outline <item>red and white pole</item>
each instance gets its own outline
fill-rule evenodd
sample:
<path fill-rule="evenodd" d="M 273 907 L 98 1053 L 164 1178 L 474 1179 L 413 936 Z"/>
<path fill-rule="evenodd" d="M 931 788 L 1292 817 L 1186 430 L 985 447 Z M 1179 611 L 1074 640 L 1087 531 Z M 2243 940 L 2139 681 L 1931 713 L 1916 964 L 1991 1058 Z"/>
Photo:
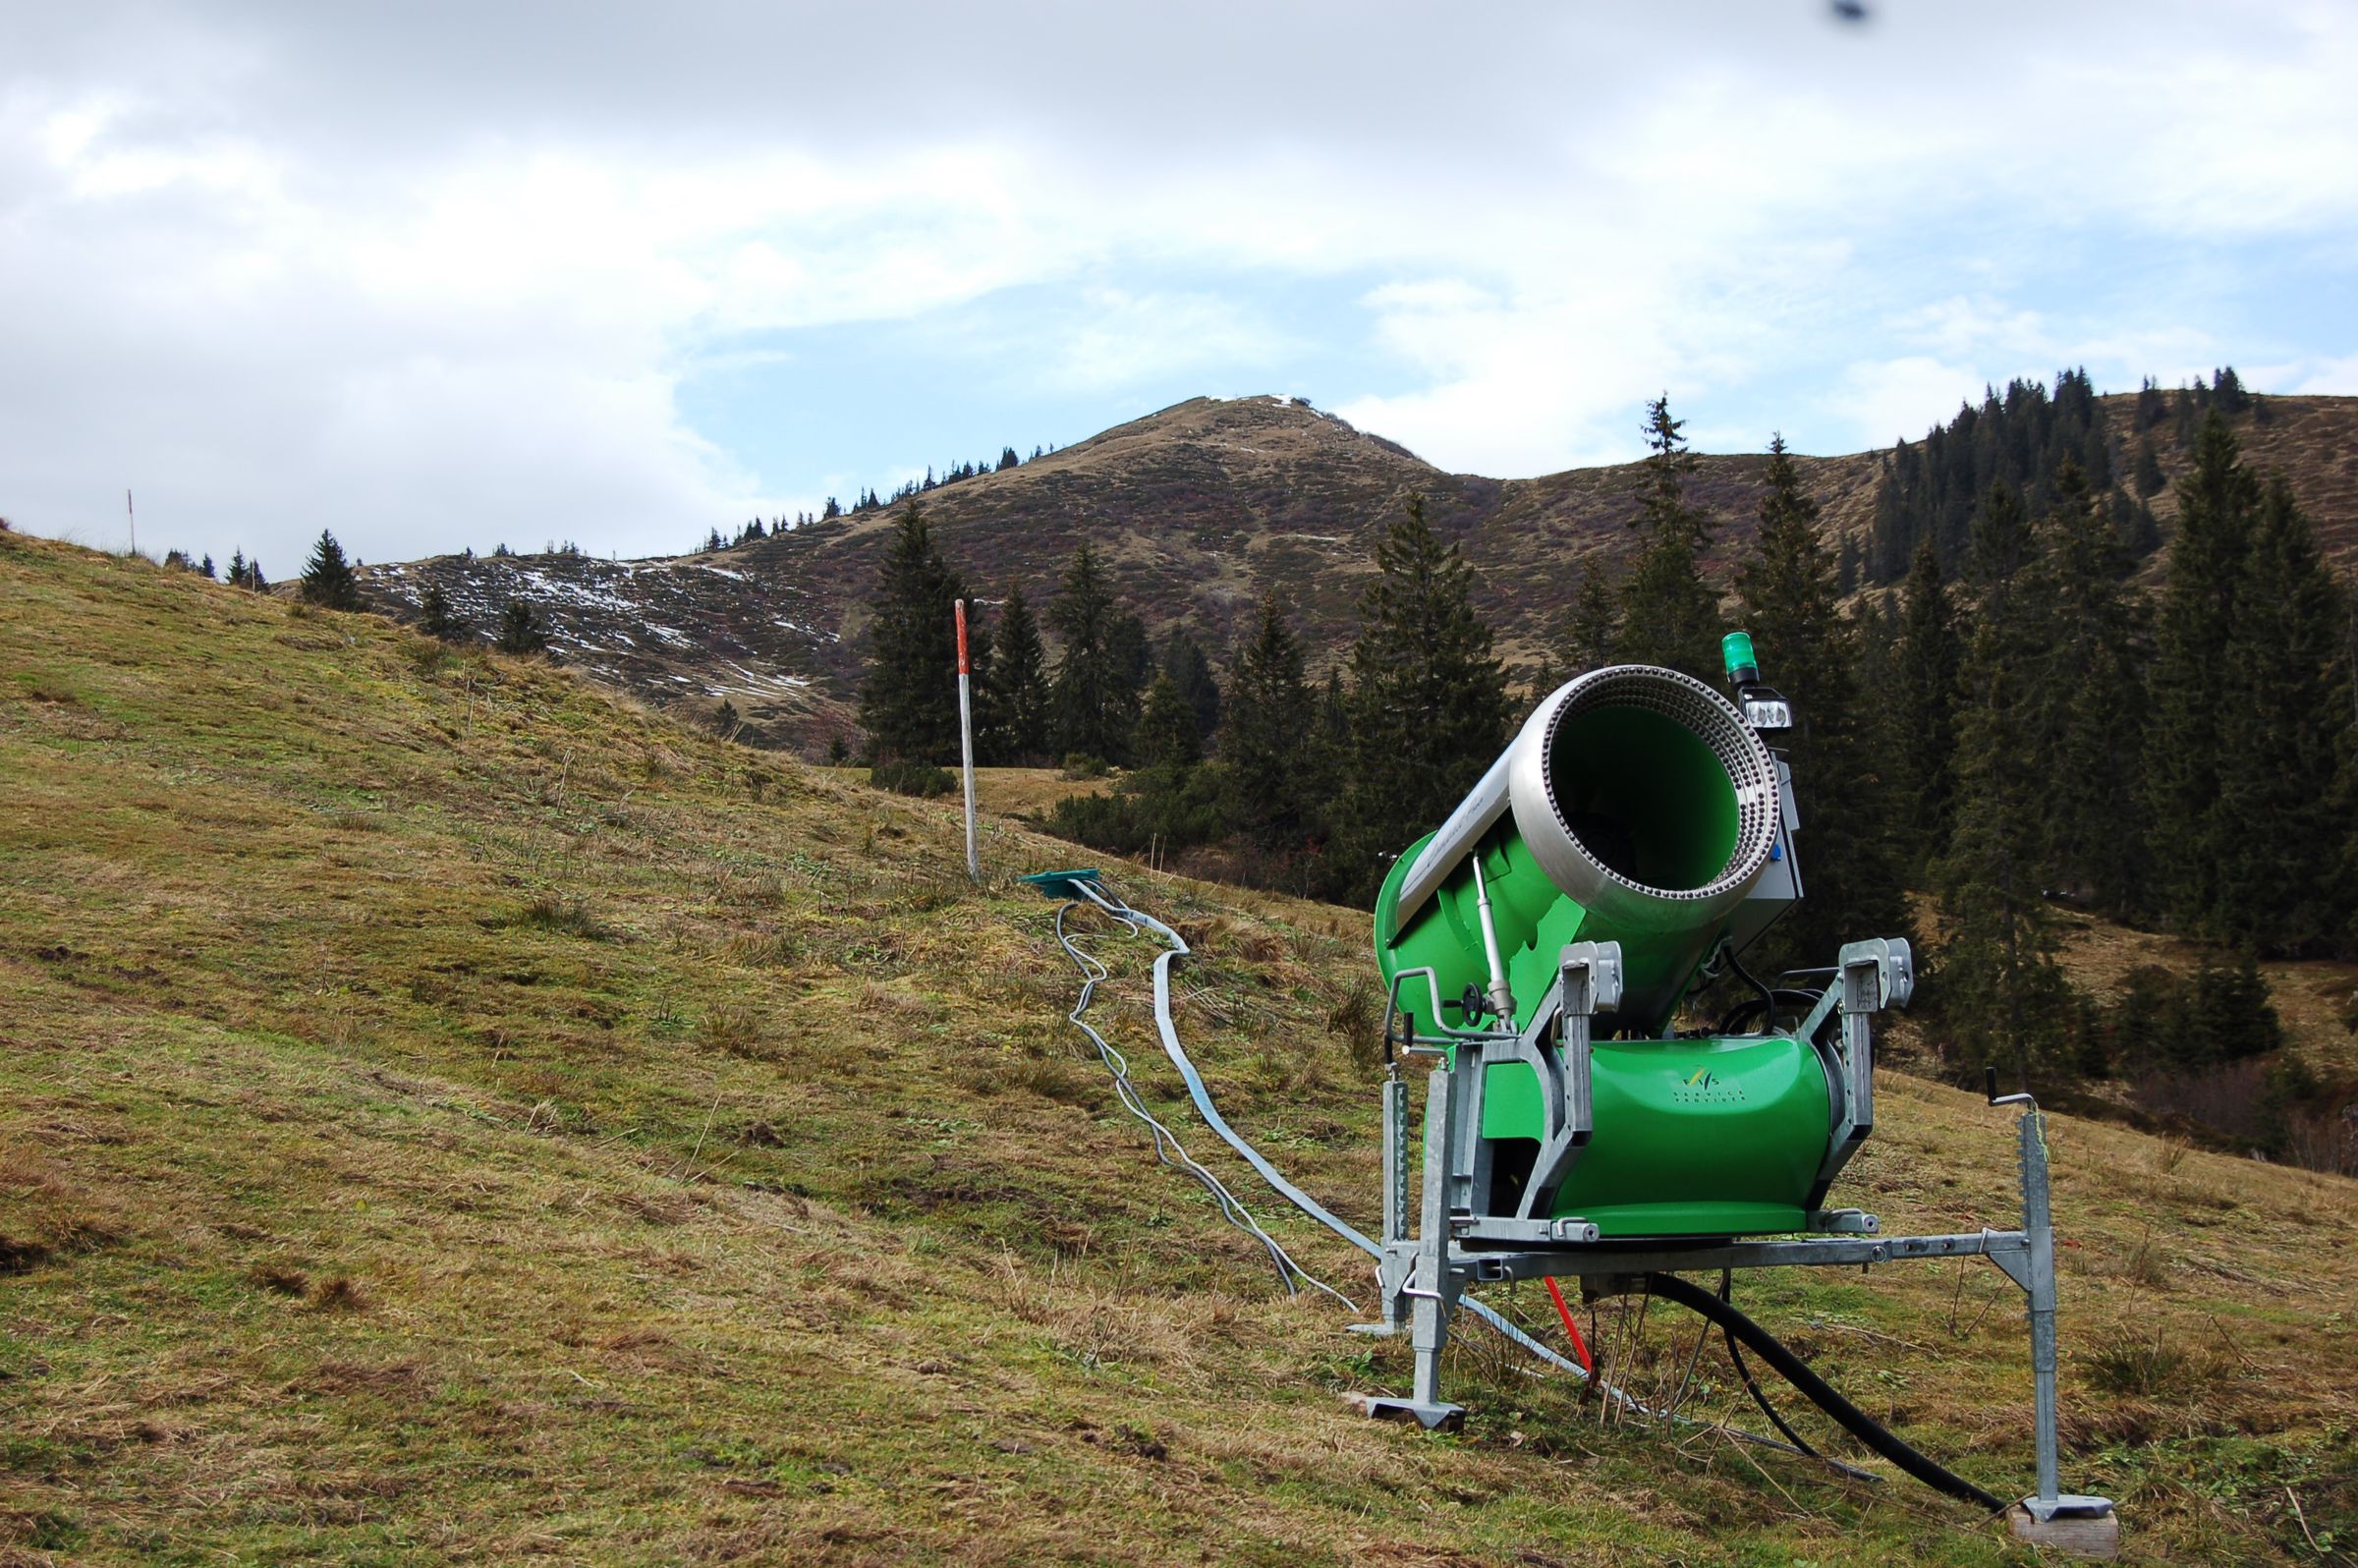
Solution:
<path fill-rule="evenodd" d="M 967 865 L 971 880 L 980 881 L 970 687 L 971 670 L 965 599 L 955 600 L 958 687 L 964 791 Z"/>

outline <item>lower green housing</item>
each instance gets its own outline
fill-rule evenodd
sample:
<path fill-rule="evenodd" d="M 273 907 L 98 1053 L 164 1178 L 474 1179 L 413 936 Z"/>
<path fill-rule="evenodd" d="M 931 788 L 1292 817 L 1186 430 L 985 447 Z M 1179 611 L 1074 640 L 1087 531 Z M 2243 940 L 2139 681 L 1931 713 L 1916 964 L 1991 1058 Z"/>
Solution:
<path fill-rule="evenodd" d="M 1592 1046 L 1592 1086 L 1596 1132 L 1561 1188 L 1549 1217 L 1579 1217 L 1597 1223 L 1604 1237 L 1764 1234 L 1801 1230 L 1829 1134 L 1829 1096 L 1820 1056 L 1803 1040 L 1777 1035 L 1766 1037 L 1599 1041 Z M 1491 1066 L 1487 1075 L 1482 1135 L 1502 1143 L 1493 1157 L 1501 1168 L 1528 1169 L 1543 1124 L 1538 1080 L 1528 1066 L 1512 1063 Z"/>

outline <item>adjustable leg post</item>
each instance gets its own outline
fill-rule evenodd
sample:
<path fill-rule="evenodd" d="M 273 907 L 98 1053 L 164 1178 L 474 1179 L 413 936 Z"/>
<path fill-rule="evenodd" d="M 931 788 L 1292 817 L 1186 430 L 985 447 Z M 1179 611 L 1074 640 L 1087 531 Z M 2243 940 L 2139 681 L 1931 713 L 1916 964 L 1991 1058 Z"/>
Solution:
<path fill-rule="evenodd" d="M 1431 1075 L 1426 1132 L 1426 1159 L 1412 1331 L 1415 1356 L 1413 1414 L 1429 1428 L 1463 1417 L 1461 1408 L 1443 1403 L 1439 1397 L 1439 1364 L 1456 1296 L 1456 1281 L 1449 1265 L 1451 1156 L 1456 1141 L 1459 1096 L 1455 1069 L 1441 1069 Z"/>
<path fill-rule="evenodd" d="M 2029 1315 L 2035 1386 L 2037 1490 L 2034 1501 L 2052 1504 L 2059 1496 L 2056 1390 L 2057 1355 L 2055 1324 L 2056 1293 L 2049 1190 L 2042 1115 L 2035 1110 L 2019 1120 L 2025 1230 L 2030 1249 Z"/>
<path fill-rule="evenodd" d="M 1461 1423 L 1464 1409 L 1439 1398 L 1440 1361 L 1461 1281 L 1451 1265 L 1450 1195 L 1452 1154 L 1460 1102 L 1455 1069 L 1440 1066 L 1430 1076 L 1425 1140 L 1425 1162 L 1421 1225 L 1414 1257 L 1415 1278 L 1399 1289 L 1414 1305 L 1410 1315 L 1414 1360 L 1414 1384 L 1411 1399 L 1373 1397 L 1353 1400 L 1369 1415 L 1383 1419 L 1414 1420 L 1430 1430 Z"/>
<path fill-rule="evenodd" d="M 1383 1255 L 1378 1268 L 1381 1297 L 1381 1333 L 1398 1333 L 1409 1315 L 1411 1300 L 1405 1293 L 1412 1267 L 1408 1212 L 1409 1179 L 1407 1087 L 1396 1071 L 1384 1083 L 1382 1093 L 1382 1170 Z"/>
<path fill-rule="evenodd" d="M 2028 1245 L 2026 1291 L 2034 1372 L 2037 1491 L 2010 1511 L 2011 1530 L 2018 1539 L 2081 1555 L 2109 1558 L 2117 1553 L 2118 1525 L 2110 1500 L 2102 1497 L 2060 1493 L 2056 1399 L 2057 1348 L 2055 1318 L 2057 1297 L 2049 1165 L 2043 1114 L 2034 1106 L 2018 1122 L 2024 1229 Z"/>

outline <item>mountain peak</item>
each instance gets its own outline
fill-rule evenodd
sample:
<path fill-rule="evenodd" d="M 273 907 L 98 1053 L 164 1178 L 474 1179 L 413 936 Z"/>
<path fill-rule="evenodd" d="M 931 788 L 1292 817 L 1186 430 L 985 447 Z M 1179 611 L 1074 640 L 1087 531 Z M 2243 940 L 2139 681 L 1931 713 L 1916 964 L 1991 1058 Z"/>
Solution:
<path fill-rule="evenodd" d="M 1014 467 L 941 483 L 921 496 L 943 553 L 985 605 L 1016 585 L 1043 603 L 1083 539 L 1096 551 L 1117 593 L 1159 636 L 1183 627 L 1220 658 L 1266 592 L 1286 598 L 1318 667 L 1338 656 L 1352 635 L 1377 541 L 1414 493 L 1424 495 L 1428 519 L 1474 566 L 1503 657 L 1533 658 L 1558 628 L 1588 558 L 1615 569 L 1635 545 L 1639 470 L 1628 464 L 1507 480 L 1450 473 L 1298 397 L 1192 397 Z M 363 571 L 371 589 L 397 607 L 416 605 L 431 581 L 477 630 L 488 630 L 509 598 L 525 598 L 544 615 L 562 657 L 656 702 L 729 703 L 758 739 L 812 751 L 855 730 L 852 715 L 877 564 L 899 509 L 886 506 L 711 553 L 625 564 L 579 557 L 450 558 Z M 2285 469 L 2317 520 L 2320 545 L 2339 559 L 2358 552 L 2346 454 L 2358 445 L 2358 399 L 2271 397 L 2272 418 L 2238 426 L 2255 466 Z M 1697 454 L 1687 495 L 1718 528 L 1704 569 L 1723 582 L 1756 525 L 1767 457 Z M 1884 453 L 1795 458 L 1835 548 L 1867 541 Z M 2124 410 L 2113 411 L 2123 447 L 2168 433 L 2132 437 Z M 2185 455 L 2163 439 L 2161 465 L 2175 473 Z M 2165 530 L 2175 513 L 2166 489 L 2153 499 Z"/>

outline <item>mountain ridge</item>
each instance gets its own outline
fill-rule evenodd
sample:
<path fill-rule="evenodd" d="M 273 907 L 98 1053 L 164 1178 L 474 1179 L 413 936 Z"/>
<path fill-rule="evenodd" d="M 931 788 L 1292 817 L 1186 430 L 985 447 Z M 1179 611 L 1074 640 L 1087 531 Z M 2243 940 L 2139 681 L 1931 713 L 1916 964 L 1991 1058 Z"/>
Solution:
<path fill-rule="evenodd" d="M 1413 492 L 1422 494 L 1434 529 L 1466 550 L 1504 657 L 1534 659 L 1560 618 L 1590 558 L 1615 569 L 1633 549 L 1640 463 L 1582 468 L 1517 480 L 1444 472 L 1403 446 L 1292 398 L 1187 399 L 1019 465 L 943 484 L 920 496 L 945 557 L 986 605 L 1018 582 L 1037 605 L 1045 599 L 1083 537 L 1096 547 L 1116 590 L 1157 636 L 1184 627 L 1220 657 L 1263 593 L 1277 590 L 1290 600 L 1316 667 L 1333 660 L 1348 643 L 1376 541 Z M 869 594 L 899 505 L 815 523 L 718 551 L 623 563 L 577 556 L 447 557 L 363 569 L 364 583 L 399 614 L 413 615 L 427 584 L 436 584 L 479 631 L 490 628 L 506 598 L 523 597 L 545 613 L 562 656 L 651 700 L 714 707 L 725 700 L 760 741 L 811 751 L 851 734 Z M 2235 423 L 2256 469 L 2284 469 L 2317 523 L 2321 547 L 2345 571 L 2358 557 L 2358 398 L 2269 397 Z M 1688 495 L 1717 526 L 1704 570 L 1724 585 L 1755 528 L 1767 454 L 1696 454 Z M 1884 456 L 1881 451 L 1795 458 L 1835 548 L 1864 554 Z M 2127 470 L 2134 394 L 2103 398 Z M 2185 456 L 2168 422 L 2150 432 L 2165 475 L 2175 476 Z M 2166 487 L 2151 503 L 2166 531 L 2175 507 Z"/>

